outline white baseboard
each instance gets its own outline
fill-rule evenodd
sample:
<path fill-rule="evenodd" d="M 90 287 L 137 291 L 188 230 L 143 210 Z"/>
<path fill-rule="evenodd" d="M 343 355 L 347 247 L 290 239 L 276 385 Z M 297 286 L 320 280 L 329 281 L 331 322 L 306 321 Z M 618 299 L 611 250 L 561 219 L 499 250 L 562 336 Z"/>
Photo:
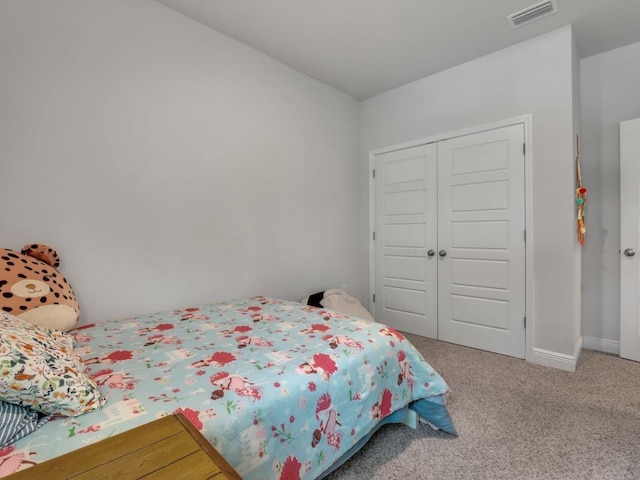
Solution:
<path fill-rule="evenodd" d="M 603 352 L 618 355 L 620 355 L 620 342 L 612 340 L 585 336 L 583 343 L 584 348 Z"/>
<path fill-rule="evenodd" d="M 542 349 L 534 348 L 531 360 L 531 362 L 546 366 L 574 372 L 576 368 L 582 350 L 583 342 L 582 336 L 580 337 L 575 347 L 573 355 L 568 355 Z"/>

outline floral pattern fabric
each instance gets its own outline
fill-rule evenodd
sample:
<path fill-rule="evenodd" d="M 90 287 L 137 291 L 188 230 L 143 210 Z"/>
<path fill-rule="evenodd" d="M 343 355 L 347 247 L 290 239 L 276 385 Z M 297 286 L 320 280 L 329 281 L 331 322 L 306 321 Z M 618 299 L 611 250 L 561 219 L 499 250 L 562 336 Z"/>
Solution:
<path fill-rule="evenodd" d="M 261 297 L 183 309 L 82 327 L 75 330 L 77 352 L 81 355 L 101 389 L 111 397 L 104 409 L 73 418 L 57 418 L 42 427 L 35 435 L 24 438 L 0 455 L 0 462 L 10 460 L 14 472 L 30 462 L 40 462 L 175 412 L 182 412 L 240 474 L 246 480 L 317 478 L 372 430 L 381 420 L 397 410 L 445 394 L 449 389 L 444 381 L 401 334 L 388 326 L 305 305 Z M 11 472 L 0 463 L 0 475 Z"/>
<path fill-rule="evenodd" d="M 85 367 L 80 357 L 73 352 L 73 339 L 70 335 L 38 327 L 2 311 L 0 315 L 0 326 L 2 334 L 0 338 L 0 400 L 43 413 L 67 416 L 76 416 L 99 408 L 105 403 L 95 382 L 85 374 Z"/>

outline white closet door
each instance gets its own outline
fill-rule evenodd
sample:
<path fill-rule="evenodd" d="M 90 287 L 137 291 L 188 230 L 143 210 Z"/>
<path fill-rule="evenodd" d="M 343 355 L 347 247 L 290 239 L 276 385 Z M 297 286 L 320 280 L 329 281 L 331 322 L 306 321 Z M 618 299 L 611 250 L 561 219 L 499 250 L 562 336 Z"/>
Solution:
<path fill-rule="evenodd" d="M 374 312 L 376 320 L 387 324 L 399 330 L 437 339 L 437 271 L 436 256 L 429 256 L 428 251 L 437 249 L 437 177 L 436 146 L 432 144 L 376 155 L 375 161 L 375 295 Z"/>
<path fill-rule="evenodd" d="M 438 279 L 439 339 L 507 355 L 525 358 L 525 253 L 524 126 L 515 125 L 438 142 Z"/>
<path fill-rule="evenodd" d="M 620 356 L 631 360 L 640 361 L 640 219 L 640 119 L 624 121 L 620 125 L 620 158 L 621 180 L 620 188 L 621 202 L 621 238 L 620 277 L 621 305 L 620 338 Z"/>

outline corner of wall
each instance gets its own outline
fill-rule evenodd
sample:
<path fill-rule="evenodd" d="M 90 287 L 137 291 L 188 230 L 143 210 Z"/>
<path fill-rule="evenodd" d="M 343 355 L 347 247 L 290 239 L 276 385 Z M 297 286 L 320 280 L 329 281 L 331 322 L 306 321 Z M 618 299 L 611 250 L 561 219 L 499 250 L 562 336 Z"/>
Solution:
<path fill-rule="evenodd" d="M 579 337 L 575 345 L 574 351 L 572 355 L 568 355 L 560 353 L 537 348 L 533 348 L 533 354 L 529 360 L 530 362 L 549 367 L 556 368 L 568 371 L 575 372 L 582 350 L 582 337 Z"/>
<path fill-rule="evenodd" d="M 620 355 L 620 341 L 600 338 L 585 336 L 583 339 L 583 345 L 585 349 L 588 349 L 616 355 Z"/>

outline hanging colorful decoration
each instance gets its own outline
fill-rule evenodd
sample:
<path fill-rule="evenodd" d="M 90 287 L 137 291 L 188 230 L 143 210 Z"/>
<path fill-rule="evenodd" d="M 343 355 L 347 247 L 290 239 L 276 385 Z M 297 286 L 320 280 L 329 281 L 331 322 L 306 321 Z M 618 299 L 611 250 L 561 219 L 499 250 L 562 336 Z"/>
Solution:
<path fill-rule="evenodd" d="M 582 247 L 585 243 L 586 226 L 585 221 L 585 208 L 587 197 L 587 189 L 583 186 L 582 181 L 579 147 L 579 137 L 576 135 L 576 153 L 577 151 L 576 160 L 576 186 L 577 222 L 577 231 L 578 241 Z"/>

